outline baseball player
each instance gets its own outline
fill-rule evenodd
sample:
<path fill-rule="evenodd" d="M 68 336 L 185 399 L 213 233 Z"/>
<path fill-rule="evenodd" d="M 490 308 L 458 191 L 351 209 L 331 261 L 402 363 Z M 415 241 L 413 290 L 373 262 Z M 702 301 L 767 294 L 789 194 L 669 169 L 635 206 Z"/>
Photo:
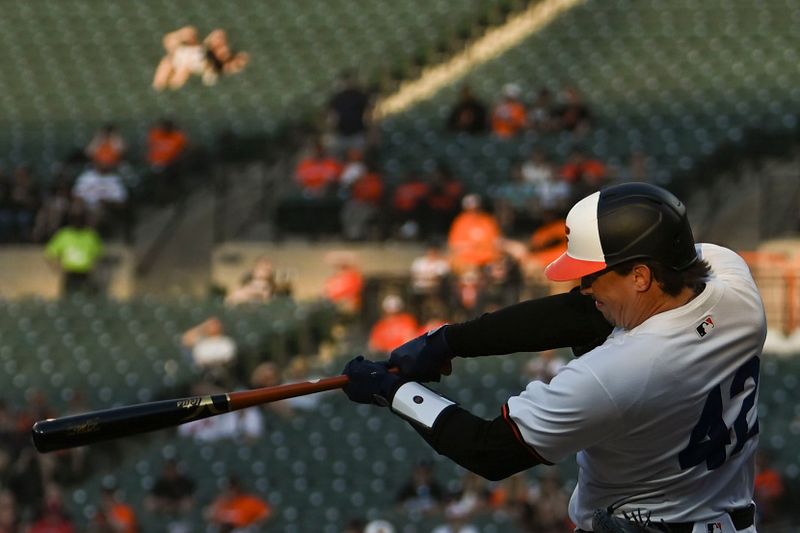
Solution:
<path fill-rule="evenodd" d="M 558 281 L 579 280 L 580 285 L 568 293 L 522 302 L 464 323 L 443 326 L 395 349 L 387 362 L 371 362 L 359 356 L 348 363 L 343 372 L 351 379 L 345 391 L 352 401 L 384 405 L 408 421 L 435 450 L 488 479 L 501 479 L 538 464 L 553 464 L 577 453 L 579 479 L 569 503 L 569 515 L 580 531 L 639 530 L 704 533 L 754 532 L 754 455 L 758 442 L 757 398 L 760 356 L 767 329 L 762 301 L 745 262 L 731 250 L 710 244 L 695 244 L 683 203 L 664 189 L 644 183 L 630 183 L 607 188 L 577 202 L 567 216 L 568 251 L 545 268 L 547 278 Z M 549 384 L 533 382 L 503 405 L 500 415 L 491 421 L 480 418 L 419 383 L 438 380 L 450 371 L 452 358 L 544 350 L 571 346 L 580 356 L 562 368 Z M 387 370 L 398 366 L 399 376 Z"/>

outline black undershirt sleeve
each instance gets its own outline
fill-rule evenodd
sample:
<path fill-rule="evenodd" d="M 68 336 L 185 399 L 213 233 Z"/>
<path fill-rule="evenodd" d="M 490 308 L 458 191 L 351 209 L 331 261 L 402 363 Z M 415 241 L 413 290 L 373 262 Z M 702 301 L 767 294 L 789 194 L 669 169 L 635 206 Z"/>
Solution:
<path fill-rule="evenodd" d="M 478 417 L 458 406 L 454 405 L 450 407 L 439 416 L 431 430 L 410 421 L 408 422 L 438 453 L 447 457 L 463 467 L 489 480 L 500 480 L 539 464 L 550 464 L 537 454 L 533 448 L 524 443 L 511 422 L 501 415 L 491 421 Z"/>
<path fill-rule="evenodd" d="M 462 357 L 473 357 L 545 350 L 568 347 L 593 347 L 602 343 L 612 331 L 612 327 L 595 307 L 593 299 L 580 293 L 577 288 L 567 293 L 521 302 L 466 322 L 450 325 L 445 331 L 446 341 L 455 355 Z"/>

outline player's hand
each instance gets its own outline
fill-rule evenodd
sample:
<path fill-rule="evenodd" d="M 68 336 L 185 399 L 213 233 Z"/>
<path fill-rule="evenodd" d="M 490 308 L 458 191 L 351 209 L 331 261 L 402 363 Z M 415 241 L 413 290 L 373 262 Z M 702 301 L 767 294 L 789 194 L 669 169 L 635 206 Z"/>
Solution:
<path fill-rule="evenodd" d="M 342 373 L 348 376 L 350 382 L 342 388 L 350 400 L 359 403 L 380 405 L 385 406 L 390 404 L 395 392 L 404 381 L 400 376 L 389 372 L 389 365 L 385 362 L 374 362 L 366 359 L 362 356 L 358 356 L 347 363 Z"/>
<path fill-rule="evenodd" d="M 390 353 L 389 366 L 398 368 L 402 377 L 407 379 L 421 382 L 440 381 L 442 375 L 449 375 L 452 371 L 451 360 L 454 356 L 446 341 L 444 333 L 447 326 L 442 326 L 423 335 L 405 343 Z"/>

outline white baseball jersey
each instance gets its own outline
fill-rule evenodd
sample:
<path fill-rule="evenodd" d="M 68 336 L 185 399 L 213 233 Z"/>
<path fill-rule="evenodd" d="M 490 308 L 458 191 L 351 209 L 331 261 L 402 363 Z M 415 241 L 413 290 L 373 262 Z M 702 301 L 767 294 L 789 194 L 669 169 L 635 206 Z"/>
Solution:
<path fill-rule="evenodd" d="M 653 518 L 670 522 L 695 522 L 713 519 L 732 509 L 751 504 L 754 479 L 754 455 L 758 441 L 757 400 L 760 355 L 766 333 L 766 320 L 760 295 L 745 262 L 731 250 L 705 243 L 697 247 L 699 255 L 710 263 L 714 273 L 701 294 L 682 307 L 654 315 L 632 330 L 616 328 L 603 345 L 570 362 L 547 384 L 532 381 L 521 394 L 508 400 L 509 414 L 524 438 L 546 461 L 557 462 L 576 452 L 580 475 L 569 505 L 570 516 L 578 527 L 590 530 L 593 511 L 619 501 L 650 495 L 620 509 L 650 509 Z"/>

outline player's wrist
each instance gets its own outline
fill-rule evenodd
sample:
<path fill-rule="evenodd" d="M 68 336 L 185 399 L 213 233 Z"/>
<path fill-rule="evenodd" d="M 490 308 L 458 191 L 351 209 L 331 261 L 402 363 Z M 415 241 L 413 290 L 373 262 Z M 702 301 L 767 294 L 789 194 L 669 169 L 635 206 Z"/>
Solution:
<path fill-rule="evenodd" d="M 449 374 L 451 367 L 450 362 L 454 355 L 448 343 L 445 334 L 448 325 L 443 325 L 400 346 L 391 353 L 389 360 L 390 366 L 397 367 L 404 378 L 423 382 L 432 381 L 440 381 L 442 373 Z"/>

